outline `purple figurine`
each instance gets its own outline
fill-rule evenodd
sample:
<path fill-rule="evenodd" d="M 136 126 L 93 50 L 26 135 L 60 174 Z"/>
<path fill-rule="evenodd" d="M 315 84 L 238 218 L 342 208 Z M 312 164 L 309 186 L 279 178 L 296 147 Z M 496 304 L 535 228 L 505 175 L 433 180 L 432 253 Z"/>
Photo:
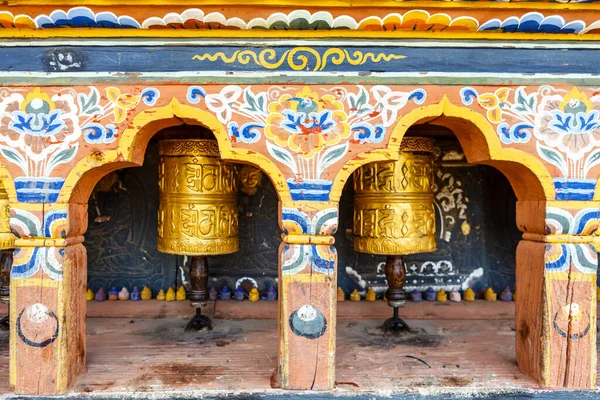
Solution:
<path fill-rule="evenodd" d="M 500 296 L 500 300 L 506 302 L 511 302 L 512 300 L 512 293 L 509 287 L 508 286 L 501 292 Z"/>
<path fill-rule="evenodd" d="M 233 294 L 233 299 L 237 301 L 243 301 L 245 297 L 245 293 L 241 286 L 238 286 Z"/>
<path fill-rule="evenodd" d="M 411 292 L 410 293 L 410 297 L 413 302 L 422 302 L 423 299 L 422 294 L 419 290 L 415 289 Z"/>
<path fill-rule="evenodd" d="M 221 301 L 227 301 L 231 299 L 231 292 L 227 285 L 224 285 L 220 292 L 219 296 Z"/>
<path fill-rule="evenodd" d="M 96 294 L 95 297 L 95 301 L 100 302 L 106 301 L 107 299 L 107 295 L 104 289 L 102 288 L 100 288 Z"/>
<path fill-rule="evenodd" d="M 430 301 L 436 301 L 436 299 L 437 295 L 435 290 L 431 287 L 427 289 L 427 290 L 425 293 L 425 300 Z"/>
<path fill-rule="evenodd" d="M 130 295 L 130 300 L 133 301 L 137 301 L 141 300 L 141 294 L 138 288 L 136 287 L 134 287 Z"/>
<path fill-rule="evenodd" d="M 266 295 L 266 300 L 271 301 L 277 300 L 277 291 L 273 288 L 275 287 L 270 287 L 267 292 Z"/>
<path fill-rule="evenodd" d="M 211 285 L 209 288 L 208 295 L 209 293 L 209 300 L 212 301 L 216 301 L 218 297 L 218 294 L 215 288 Z"/>

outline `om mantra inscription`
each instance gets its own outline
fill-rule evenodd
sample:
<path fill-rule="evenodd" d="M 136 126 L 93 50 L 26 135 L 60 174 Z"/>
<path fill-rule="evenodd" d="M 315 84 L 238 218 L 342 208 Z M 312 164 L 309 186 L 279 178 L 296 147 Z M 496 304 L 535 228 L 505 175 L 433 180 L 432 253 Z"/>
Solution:
<path fill-rule="evenodd" d="M 372 254 L 391 255 L 408 254 L 432 251 L 436 249 L 435 230 L 435 216 L 433 198 L 434 165 L 433 154 L 433 139 L 409 137 L 402 141 L 399 161 L 368 164 L 358 169 L 354 174 L 355 204 L 354 227 L 354 247 L 357 251 Z"/>
<path fill-rule="evenodd" d="M 162 252 L 172 254 L 182 254 L 192 256 L 201 256 L 233 253 L 238 250 L 237 168 L 222 161 L 219 156 L 217 142 L 213 140 L 193 139 L 195 140 L 164 140 L 160 142 L 159 188 L 160 194 L 160 204 L 158 214 L 158 249 Z"/>

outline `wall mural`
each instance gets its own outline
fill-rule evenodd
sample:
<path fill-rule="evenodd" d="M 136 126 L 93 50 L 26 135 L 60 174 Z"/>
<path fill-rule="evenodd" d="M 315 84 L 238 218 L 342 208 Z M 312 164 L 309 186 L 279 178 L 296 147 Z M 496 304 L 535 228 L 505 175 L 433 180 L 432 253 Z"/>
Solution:
<path fill-rule="evenodd" d="M 445 12 L 431 12 L 421 9 L 414 9 L 403 12 L 383 13 L 361 18 L 343 14 L 334 17 L 330 12 L 325 10 L 313 12 L 307 10 L 299 9 L 288 12 L 273 12 L 264 16 L 251 18 L 236 16 L 227 17 L 221 12 L 207 12 L 197 8 L 192 8 L 179 12 L 171 12 L 162 16 L 138 17 L 120 14 L 110 11 L 95 12 L 87 7 L 75 7 L 65 10 L 57 9 L 47 13 L 34 14 L 29 11 L 16 15 L 9 11 L 0 12 L 0 28 L 37 29 L 80 28 L 110 28 L 154 30 L 166 29 L 287 30 L 409 31 L 440 32 L 480 32 L 570 34 L 581 35 L 598 33 L 600 29 L 600 20 L 584 21 L 580 19 L 567 20 L 562 15 L 541 13 L 536 11 L 518 13 L 518 10 L 508 11 L 514 13 L 503 18 L 493 18 L 483 15 L 468 15 L 472 10 L 462 10 L 463 16 L 454 17 Z"/>

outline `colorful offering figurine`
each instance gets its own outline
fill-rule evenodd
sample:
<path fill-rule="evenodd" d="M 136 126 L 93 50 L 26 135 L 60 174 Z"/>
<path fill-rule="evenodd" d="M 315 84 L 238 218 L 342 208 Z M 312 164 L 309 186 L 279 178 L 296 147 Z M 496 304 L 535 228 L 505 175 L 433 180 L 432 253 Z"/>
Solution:
<path fill-rule="evenodd" d="M 87 301 L 91 301 L 94 300 L 95 295 L 93 291 L 92 290 L 88 288 L 87 292 L 86 293 L 86 299 Z"/>
<path fill-rule="evenodd" d="M 512 300 L 512 293 L 509 287 L 507 286 L 500 294 L 500 300 L 506 302 L 511 302 Z"/>
<path fill-rule="evenodd" d="M 365 298 L 366 301 L 372 302 L 376 301 L 376 293 L 372 287 L 370 287 L 367 292 Z"/>
<path fill-rule="evenodd" d="M 231 292 L 227 285 L 225 285 L 221 290 L 219 296 L 221 301 L 227 301 L 231 299 Z"/>
<path fill-rule="evenodd" d="M 454 289 L 450 292 L 449 296 L 449 300 L 453 302 L 461 302 L 461 296 L 459 292 L 455 289 Z"/>
<path fill-rule="evenodd" d="M 425 293 L 425 300 L 430 301 L 436 301 L 437 294 L 436 294 L 435 290 L 431 287 L 429 287 Z"/>
<path fill-rule="evenodd" d="M 597 299 L 600 300 L 600 286 L 598 286 L 597 289 Z"/>
<path fill-rule="evenodd" d="M 484 297 L 486 301 L 488 301 L 493 302 L 497 300 L 497 295 L 490 286 L 488 288 L 485 293 Z"/>
<path fill-rule="evenodd" d="M 444 289 L 442 288 L 437 292 L 436 299 L 439 302 L 447 302 L 448 300 L 448 296 Z"/>
<path fill-rule="evenodd" d="M 352 301 L 359 302 L 361 299 L 360 295 L 356 289 L 350 294 L 350 300 Z"/>
<path fill-rule="evenodd" d="M 121 291 L 118 294 L 118 299 L 121 301 L 125 301 L 129 300 L 130 295 L 129 292 L 126 287 L 123 287 Z"/>
<path fill-rule="evenodd" d="M 140 301 L 141 299 L 141 294 L 138 288 L 136 287 L 134 287 L 130 295 L 130 300 L 135 301 Z"/>
<path fill-rule="evenodd" d="M 209 300 L 212 301 L 216 301 L 218 297 L 218 293 L 214 286 L 210 286 L 209 289 Z"/>
<path fill-rule="evenodd" d="M 257 288 L 255 287 L 253 288 L 252 288 L 249 294 L 249 299 L 251 302 L 255 302 L 259 301 L 260 297 L 260 294 Z"/>
<path fill-rule="evenodd" d="M 184 286 L 180 286 L 176 293 L 176 300 L 179 301 L 185 301 L 186 299 L 186 291 Z"/>
<path fill-rule="evenodd" d="M 100 302 L 106 301 L 108 297 L 104 289 L 102 288 L 100 288 L 96 294 L 95 297 L 95 301 Z"/>
<path fill-rule="evenodd" d="M 345 300 L 345 294 L 341 287 L 338 287 L 337 290 L 337 302 L 344 302 Z"/>
<path fill-rule="evenodd" d="M 233 294 L 233 299 L 237 301 L 243 301 L 245 297 L 245 293 L 242 287 L 240 286 L 238 286 Z"/>
<path fill-rule="evenodd" d="M 156 300 L 159 301 L 164 301 L 166 300 L 166 296 L 164 290 L 161 289 L 158 293 L 156 297 Z"/>
<path fill-rule="evenodd" d="M 152 298 L 152 293 L 149 287 L 145 286 L 144 287 L 141 292 L 141 300 L 151 300 Z"/>
<path fill-rule="evenodd" d="M 411 292 L 410 293 L 410 297 L 413 302 L 422 302 L 423 299 L 422 294 L 419 290 L 415 289 Z"/>
<path fill-rule="evenodd" d="M 463 299 L 465 301 L 471 302 L 475 301 L 475 295 L 474 291 L 470 288 L 468 288 L 465 292 L 464 290 Z"/>
<path fill-rule="evenodd" d="M 119 292 L 116 287 L 112 287 L 109 291 L 108 296 L 108 300 L 112 301 L 119 300 Z"/>
<path fill-rule="evenodd" d="M 274 287 L 270 287 L 267 292 L 266 296 L 266 300 L 270 301 L 274 301 L 277 300 L 277 292 Z"/>
<path fill-rule="evenodd" d="M 176 294 L 173 288 L 171 286 L 166 293 L 165 297 L 165 301 L 169 302 L 177 300 L 176 299 Z"/>

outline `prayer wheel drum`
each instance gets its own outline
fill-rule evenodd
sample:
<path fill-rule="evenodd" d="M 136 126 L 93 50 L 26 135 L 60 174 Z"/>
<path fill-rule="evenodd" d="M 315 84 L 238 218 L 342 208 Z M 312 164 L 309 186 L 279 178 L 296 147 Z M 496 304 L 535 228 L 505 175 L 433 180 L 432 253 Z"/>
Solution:
<path fill-rule="evenodd" d="M 389 288 L 386 292 L 388 303 L 394 310 L 394 317 L 386 322 L 385 327 L 394 326 L 399 329 L 408 329 L 407 325 L 399 318 L 397 308 L 404 305 L 406 294 L 403 287 L 406 275 L 405 267 L 400 256 L 417 253 L 436 251 L 434 198 L 433 194 L 434 172 L 433 139 L 416 137 L 405 137 L 401 144 L 399 159 L 395 161 L 374 163 L 363 166 L 354 173 L 355 206 L 354 215 L 354 247 L 356 251 L 379 255 L 388 255 L 385 270 Z"/>
<path fill-rule="evenodd" d="M 160 160 L 159 171 L 159 184 L 160 198 L 158 228 L 158 251 L 171 254 L 194 256 L 206 256 L 232 253 L 238 251 L 237 167 L 222 161 L 219 156 L 218 146 L 216 140 L 194 139 L 184 140 L 162 140 L 159 145 Z"/>

